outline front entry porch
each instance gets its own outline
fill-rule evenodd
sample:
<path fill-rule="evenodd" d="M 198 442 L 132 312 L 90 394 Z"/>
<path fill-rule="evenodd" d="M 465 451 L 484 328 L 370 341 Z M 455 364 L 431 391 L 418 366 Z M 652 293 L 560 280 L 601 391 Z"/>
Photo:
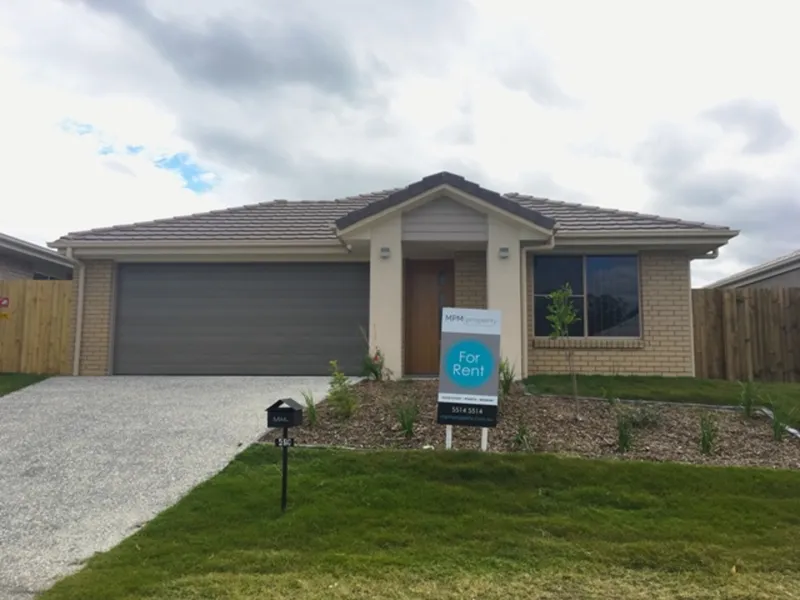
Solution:
<path fill-rule="evenodd" d="M 487 243 L 429 244 L 404 242 L 397 245 L 403 254 L 395 260 L 394 252 L 385 252 L 371 260 L 370 343 L 372 350 L 379 349 L 383 352 L 387 366 L 396 377 L 407 376 L 429 377 L 439 375 L 441 314 L 444 307 L 469 308 L 495 308 L 503 312 L 504 330 L 512 332 L 503 337 L 502 354 L 513 362 L 519 375 L 524 367 L 522 335 L 525 329 L 521 296 L 520 271 L 521 249 L 517 247 L 512 250 L 492 253 Z M 492 280 L 497 281 L 493 292 L 489 284 Z"/>
<path fill-rule="evenodd" d="M 526 368 L 524 293 L 523 244 L 534 244 L 541 248 L 552 248 L 554 222 L 499 195 L 461 184 L 461 180 L 439 184 L 435 178 L 415 190 L 391 198 L 391 203 L 360 209 L 337 223 L 343 243 L 356 250 L 368 247 L 370 267 L 370 317 L 369 340 L 371 350 L 382 350 L 387 368 L 396 376 L 437 374 L 439 364 L 439 315 L 442 307 L 495 309 L 502 313 L 501 356 L 513 364 L 518 376 L 524 376 Z"/>

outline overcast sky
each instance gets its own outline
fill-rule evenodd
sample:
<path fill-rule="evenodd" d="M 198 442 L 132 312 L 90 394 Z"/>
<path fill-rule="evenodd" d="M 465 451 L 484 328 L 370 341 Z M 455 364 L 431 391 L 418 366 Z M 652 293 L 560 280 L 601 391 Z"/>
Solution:
<path fill-rule="evenodd" d="M 693 263 L 694 284 L 700 285 L 800 247 L 800 87 L 795 80 L 800 43 L 790 2 L 645 1 L 391 0 L 4 0 L 0 5 L 0 161 L 4 186 L 0 230 L 41 244 L 69 231 L 164 217 L 277 198 L 323 199 L 398 186 L 443 169 L 457 172 L 490 188 L 727 225 L 743 231 L 715 260 Z"/>

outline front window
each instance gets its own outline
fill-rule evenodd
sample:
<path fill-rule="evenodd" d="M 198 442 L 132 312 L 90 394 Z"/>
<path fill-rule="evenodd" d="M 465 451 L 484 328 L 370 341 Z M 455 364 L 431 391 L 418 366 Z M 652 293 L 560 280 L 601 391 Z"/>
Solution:
<path fill-rule="evenodd" d="M 553 329 L 547 318 L 550 301 L 548 295 L 568 283 L 573 291 L 572 301 L 580 320 L 572 324 L 568 333 L 570 337 L 639 337 L 641 333 L 639 291 L 639 258 L 634 255 L 539 255 L 533 257 L 534 331 L 535 337 L 548 337 Z"/>

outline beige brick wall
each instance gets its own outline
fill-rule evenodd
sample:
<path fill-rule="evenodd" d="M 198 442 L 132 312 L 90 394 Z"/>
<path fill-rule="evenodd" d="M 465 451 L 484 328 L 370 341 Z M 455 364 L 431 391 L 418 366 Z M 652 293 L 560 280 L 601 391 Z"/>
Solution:
<path fill-rule="evenodd" d="M 640 281 L 642 336 L 640 340 L 616 340 L 608 338 L 573 339 L 569 341 L 574 349 L 573 357 L 576 369 L 580 373 L 628 374 L 651 375 L 693 376 L 693 357 L 690 290 L 691 292 L 690 265 L 688 258 L 674 254 L 643 251 L 640 256 Z M 567 373 L 567 360 L 563 341 L 533 339 L 533 317 L 528 318 L 528 373 Z M 527 310 L 531 312 L 533 281 L 529 273 L 527 296 Z"/>
<path fill-rule="evenodd" d="M 455 280 L 455 306 L 459 308 L 474 308 L 485 309 L 487 305 L 487 263 L 485 251 L 476 251 L 472 252 L 457 252 L 454 258 Z"/>
<path fill-rule="evenodd" d="M 84 288 L 83 331 L 81 342 L 79 368 L 79 375 L 108 375 L 110 371 L 109 355 L 111 342 L 113 292 L 115 283 L 114 278 L 116 270 L 114 262 L 105 260 L 84 261 L 86 271 Z M 75 276 L 75 306 L 77 307 L 77 291 L 78 277 Z M 72 320 L 73 333 L 76 320 L 76 312 Z"/>

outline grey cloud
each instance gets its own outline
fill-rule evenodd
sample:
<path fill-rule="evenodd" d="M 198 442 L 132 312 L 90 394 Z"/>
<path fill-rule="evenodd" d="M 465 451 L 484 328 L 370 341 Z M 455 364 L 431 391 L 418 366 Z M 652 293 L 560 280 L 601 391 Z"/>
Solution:
<path fill-rule="evenodd" d="M 714 140 L 704 137 L 695 131 L 689 132 L 672 124 L 660 123 L 652 128 L 645 139 L 640 142 L 634 149 L 632 155 L 634 162 L 652 167 L 656 176 L 663 174 L 670 176 L 677 172 L 691 169 L 713 148 Z"/>
<path fill-rule="evenodd" d="M 368 70 L 360 66 L 342 37 L 318 21 L 271 20 L 264 17 L 252 19 L 246 25 L 217 17 L 208 19 L 202 28 L 196 28 L 173 21 L 162 20 L 149 11 L 146 5 L 138 0 L 82 0 L 95 11 L 113 15 L 141 34 L 179 74 L 194 83 L 210 86 L 221 92 L 226 90 L 237 91 L 255 88 L 297 84 L 307 84 L 324 93 L 339 95 L 353 100 L 372 90 L 374 83 Z"/>
<path fill-rule="evenodd" d="M 472 99 L 469 95 L 465 95 L 455 110 L 455 116 L 451 122 L 447 124 L 437 133 L 436 138 L 445 143 L 457 145 L 473 145 L 476 139 L 473 117 L 473 103 Z"/>
<path fill-rule="evenodd" d="M 548 198 L 553 200 L 578 203 L 596 204 L 602 200 L 598 198 L 593 198 L 581 192 L 562 185 L 556 182 L 549 173 L 534 171 L 523 174 L 515 185 L 514 189 L 507 189 L 504 191 L 513 191 L 538 197 Z"/>
<path fill-rule="evenodd" d="M 642 170 L 655 195 L 652 205 L 647 210 L 662 215 L 729 226 L 742 232 L 739 238 L 732 241 L 728 253 L 748 263 L 763 261 L 779 254 L 797 241 L 796 224 L 800 222 L 800 175 L 788 171 L 781 176 L 762 177 L 742 170 L 711 168 L 705 166 L 703 160 L 715 145 L 697 134 L 697 129 L 692 126 L 672 125 L 667 135 L 664 128 L 655 129 L 639 146 L 634 155 L 635 162 Z"/>
<path fill-rule="evenodd" d="M 783 119 L 778 108 L 774 103 L 762 102 L 753 99 L 746 98 L 728 101 L 702 113 L 703 117 L 720 125 L 724 130 L 743 132 L 749 139 L 743 148 L 745 152 L 758 154 L 770 152 L 782 148 L 795 137 L 795 132 Z"/>
<path fill-rule="evenodd" d="M 255 181 L 251 190 L 254 196 L 261 200 L 277 198 L 286 198 L 292 200 L 306 200 L 338 198 L 404 186 L 420 178 L 425 174 L 415 169 L 402 166 L 389 166 L 344 158 L 338 159 L 304 156 L 302 161 L 289 162 L 287 168 L 280 173 L 266 174 Z"/>
<path fill-rule="evenodd" d="M 530 98 L 543 106 L 555 108 L 576 108 L 581 105 L 578 100 L 566 94 L 559 86 L 552 74 L 547 72 L 540 72 L 526 71 L 505 77 L 503 81 L 507 87 L 527 93 Z"/>
<path fill-rule="evenodd" d="M 48 64 L 55 54 L 60 63 L 51 76 L 69 80 L 77 75 L 94 85 L 100 80 L 108 87 L 102 91 L 143 95 L 177 115 L 179 134 L 194 145 L 197 156 L 254 177 L 252 187 L 261 199 L 281 190 L 289 197 L 358 193 L 437 170 L 424 164 L 428 157 L 408 137 L 392 114 L 388 93 L 402 74 L 437 76 L 446 72 L 451 60 L 461 59 L 460 47 L 468 40 L 474 11 L 469 0 L 408 0 L 375 8 L 372 0 L 338 0 L 333 4 L 310 0 L 236 0 L 236 8 L 223 13 L 219 3 L 197 0 L 189 13 L 185 4 L 171 0 L 146 3 L 141 0 L 80 0 L 98 27 L 119 31 L 120 44 L 104 46 L 101 60 L 77 33 L 59 32 L 46 43 L 33 40 L 27 43 L 38 60 Z M 463 113 L 448 133 L 463 142 L 469 141 L 471 115 Z M 143 57 L 122 75 L 111 68 L 115 60 L 134 53 Z M 407 168 L 392 166 L 392 160 L 402 161 Z M 358 167 L 358 162 L 388 164 Z"/>
<path fill-rule="evenodd" d="M 277 139 L 266 137 L 254 137 L 232 130 L 213 126 L 203 127 L 195 125 L 184 130 L 197 146 L 203 150 L 203 154 L 225 164 L 235 165 L 237 170 L 254 173 L 276 173 L 285 172 L 291 165 L 291 159 L 287 146 L 282 146 Z"/>
<path fill-rule="evenodd" d="M 520 40 L 518 44 L 513 45 L 514 50 L 513 55 L 510 59 L 499 58 L 500 66 L 495 63 L 492 69 L 504 85 L 510 89 L 526 93 L 532 100 L 541 105 L 550 108 L 565 108 L 570 109 L 577 108 L 581 105 L 580 101 L 569 94 L 561 87 L 550 63 L 546 56 L 539 50 L 526 41 Z"/>
<path fill-rule="evenodd" d="M 587 141 L 571 144 L 569 149 L 577 155 L 593 158 L 600 158 L 623 159 L 625 154 L 617 147 L 606 139 L 599 137 Z"/>
<path fill-rule="evenodd" d="M 467 119 L 458 119 L 458 120 L 440 130 L 436 136 L 437 140 L 447 143 L 457 145 L 472 145 L 476 140 L 473 126 L 471 121 Z"/>

